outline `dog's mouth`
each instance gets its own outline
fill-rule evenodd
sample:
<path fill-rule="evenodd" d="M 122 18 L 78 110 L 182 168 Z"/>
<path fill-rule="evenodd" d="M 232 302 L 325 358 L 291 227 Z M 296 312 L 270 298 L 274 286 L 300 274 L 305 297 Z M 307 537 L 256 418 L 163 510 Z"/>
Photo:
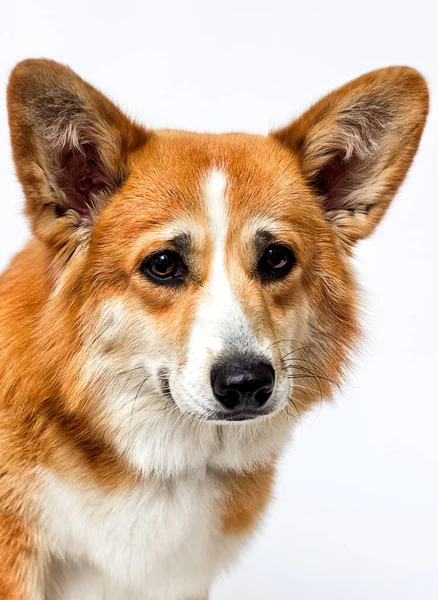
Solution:
<path fill-rule="evenodd" d="M 206 418 L 209 422 L 241 422 L 250 421 L 267 417 L 273 414 L 272 411 L 259 411 L 244 410 L 240 411 L 230 413 L 217 412 Z"/>

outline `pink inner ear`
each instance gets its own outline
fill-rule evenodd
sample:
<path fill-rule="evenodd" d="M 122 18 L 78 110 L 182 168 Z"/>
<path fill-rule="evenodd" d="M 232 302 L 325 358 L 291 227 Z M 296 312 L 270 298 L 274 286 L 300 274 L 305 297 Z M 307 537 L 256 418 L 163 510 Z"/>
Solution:
<path fill-rule="evenodd" d="M 71 208 L 83 218 L 90 217 L 93 206 L 93 198 L 100 192 L 110 189 L 111 185 L 110 179 L 104 169 L 100 158 L 97 151 L 94 146 L 88 144 L 83 146 L 81 151 L 70 152 L 66 157 L 60 173 L 59 180 L 60 188 L 64 191 L 66 198 L 66 204 L 61 207 L 63 212 Z"/>

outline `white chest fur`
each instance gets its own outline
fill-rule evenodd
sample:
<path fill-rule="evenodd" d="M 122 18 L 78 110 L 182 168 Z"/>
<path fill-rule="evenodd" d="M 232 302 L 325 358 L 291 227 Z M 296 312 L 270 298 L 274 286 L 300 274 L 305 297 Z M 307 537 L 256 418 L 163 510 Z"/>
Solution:
<path fill-rule="evenodd" d="M 44 527 L 52 536 L 55 549 L 61 560 L 54 565 L 50 575 L 51 582 L 49 599 L 88 600 L 102 597 L 110 599 L 187 600 L 205 595 L 216 572 L 227 564 L 235 554 L 241 542 L 237 537 L 223 535 L 220 529 L 222 492 L 214 476 L 205 471 L 158 484 L 146 483 L 127 493 L 105 495 L 96 491 L 79 491 L 68 486 L 52 475 L 44 474 L 45 503 L 42 516 Z"/>

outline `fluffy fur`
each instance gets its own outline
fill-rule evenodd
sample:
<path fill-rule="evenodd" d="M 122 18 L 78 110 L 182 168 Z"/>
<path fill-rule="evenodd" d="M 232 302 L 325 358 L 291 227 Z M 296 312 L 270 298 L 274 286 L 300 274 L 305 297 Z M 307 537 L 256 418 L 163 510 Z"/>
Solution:
<path fill-rule="evenodd" d="M 8 88 L 11 139 L 17 174 L 23 186 L 33 238 L 0 278 L 0 596 L 6 600 L 107 597 L 158 600 L 205 600 L 215 574 L 233 561 L 257 524 L 270 497 L 277 459 L 296 419 L 339 386 L 359 336 L 356 283 L 348 260 L 355 243 L 371 233 L 386 211 L 416 152 L 428 110 L 427 88 L 422 76 L 408 67 L 392 67 L 369 73 L 326 96 L 296 121 L 266 137 L 238 133 L 218 135 L 171 131 L 150 131 L 129 120 L 110 101 L 66 67 L 49 60 L 26 60 L 15 67 Z M 265 415 L 249 422 L 228 423 L 215 420 L 216 402 L 208 379 L 213 364 L 220 356 L 250 353 L 273 364 L 277 381 Z M 180 287 L 157 286 L 139 271 L 144 258 L 164 248 L 180 251 L 189 270 L 186 282 Z M 274 241 L 293 247 L 298 262 L 286 278 L 266 284 L 256 274 L 261 250 Z"/>

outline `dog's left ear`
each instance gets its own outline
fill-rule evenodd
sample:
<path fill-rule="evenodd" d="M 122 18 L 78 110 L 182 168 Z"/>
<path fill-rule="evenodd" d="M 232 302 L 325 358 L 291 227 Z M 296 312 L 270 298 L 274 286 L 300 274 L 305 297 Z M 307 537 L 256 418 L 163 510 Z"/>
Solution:
<path fill-rule="evenodd" d="M 134 153 L 146 143 L 147 132 L 128 118 L 107 98 L 66 66 L 51 60 L 29 59 L 18 64 L 11 74 L 8 89 L 8 105 L 12 147 L 17 172 L 26 196 L 26 208 L 34 233 L 53 247 L 58 248 L 84 238 L 97 217 L 100 210 L 123 183 L 129 173 Z"/>
<path fill-rule="evenodd" d="M 417 71 L 407 67 L 390 67 L 366 74 L 324 97 L 290 125 L 271 134 L 290 149 L 297 157 L 305 178 L 321 204 L 327 219 L 333 226 L 344 247 L 348 249 L 358 240 L 368 236 L 379 222 L 407 172 L 417 149 L 428 111 L 428 92 L 425 80 Z"/>

